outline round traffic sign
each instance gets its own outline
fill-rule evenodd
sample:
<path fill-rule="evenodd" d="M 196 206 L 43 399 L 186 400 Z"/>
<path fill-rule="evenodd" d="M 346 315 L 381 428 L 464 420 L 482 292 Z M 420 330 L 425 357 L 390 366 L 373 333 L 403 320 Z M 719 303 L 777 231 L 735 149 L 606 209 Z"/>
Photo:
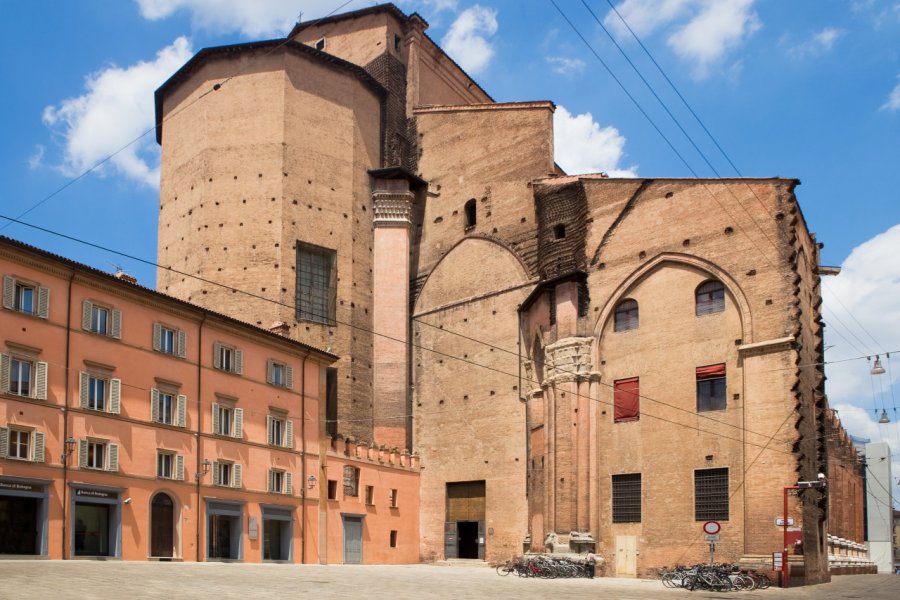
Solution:
<path fill-rule="evenodd" d="M 716 521 L 708 521 L 704 523 L 703 528 L 704 533 L 711 535 L 719 533 L 721 529 L 721 525 Z"/>

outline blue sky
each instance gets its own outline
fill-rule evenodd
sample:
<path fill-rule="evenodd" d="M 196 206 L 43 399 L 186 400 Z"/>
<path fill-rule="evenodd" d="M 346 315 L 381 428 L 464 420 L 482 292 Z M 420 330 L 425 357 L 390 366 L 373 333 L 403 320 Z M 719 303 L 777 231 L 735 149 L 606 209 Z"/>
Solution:
<path fill-rule="evenodd" d="M 900 349 L 900 194 L 893 178 L 900 164 L 900 0 L 617 0 L 616 7 L 744 175 L 800 178 L 797 194 L 810 227 L 824 244 L 823 263 L 844 266 L 844 272 L 824 287 L 829 361 Z M 7 58 L 0 65 L 4 86 L 0 172 L 0 215 L 16 216 L 40 203 L 23 220 L 151 261 L 156 257 L 158 150 L 151 132 L 94 171 L 73 183 L 73 178 L 153 126 L 152 90 L 202 47 L 284 36 L 302 10 L 304 21 L 329 13 L 344 0 L 71 0 L 0 0 L 0 47 Z M 557 103 L 556 127 L 557 161 L 570 172 L 598 171 L 652 177 L 715 176 L 663 111 L 580 0 L 555 1 L 691 166 L 684 165 L 548 0 L 411 0 L 398 2 L 403 11 L 419 11 L 430 23 L 429 33 L 499 101 L 549 99 Z M 891 374 L 873 380 L 862 360 L 829 366 L 828 397 L 852 433 L 890 442 L 895 454 L 900 453 L 900 430 L 889 378 L 900 379 L 900 362 Z M 604 0 L 587 2 L 722 176 L 733 172 Z M 154 285 L 153 267 L 0 220 L 0 232 L 105 270 L 121 265 L 146 285 Z M 874 424 L 883 407 L 895 421 L 889 427 Z M 341 12 L 366 7 L 370 2 L 352 1 Z"/>

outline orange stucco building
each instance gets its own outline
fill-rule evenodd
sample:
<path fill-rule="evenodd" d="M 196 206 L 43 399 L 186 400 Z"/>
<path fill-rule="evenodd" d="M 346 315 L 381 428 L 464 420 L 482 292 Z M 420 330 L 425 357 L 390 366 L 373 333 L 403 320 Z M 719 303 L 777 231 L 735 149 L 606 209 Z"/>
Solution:
<path fill-rule="evenodd" d="M 155 292 L 141 286 L 5 238 L 0 238 L 0 272 L 3 278 L 3 308 L 0 312 L 0 532 L 0 554 L 56 558 L 113 557 L 125 559 L 404 563 L 416 561 L 418 481 L 415 458 L 379 449 L 362 457 L 323 443 L 325 428 L 320 408 L 328 389 L 327 368 L 336 355 Z"/>

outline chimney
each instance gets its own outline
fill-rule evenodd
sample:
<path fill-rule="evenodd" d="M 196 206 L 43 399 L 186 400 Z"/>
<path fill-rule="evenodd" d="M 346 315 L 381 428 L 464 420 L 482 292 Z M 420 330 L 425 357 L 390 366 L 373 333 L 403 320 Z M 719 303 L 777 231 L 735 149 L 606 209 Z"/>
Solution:
<path fill-rule="evenodd" d="M 137 284 L 137 278 L 121 270 L 117 270 L 114 276 L 118 279 L 133 284 Z"/>

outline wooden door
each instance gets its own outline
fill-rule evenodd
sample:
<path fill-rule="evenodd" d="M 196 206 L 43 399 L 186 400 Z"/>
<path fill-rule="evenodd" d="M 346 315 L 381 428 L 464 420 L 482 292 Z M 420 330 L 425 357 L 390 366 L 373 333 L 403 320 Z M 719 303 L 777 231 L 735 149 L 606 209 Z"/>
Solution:
<path fill-rule="evenodd" d="M 151 557 L 173 557 L 174 545 L 174 504 L 171 498 L 165 493 L 158 493 L 153 497 L 151 508 Z"/>
<path fill-rule="evenodd" d="M 636 576 L 636 536 L 616 536 L 616 576 Z"/>

